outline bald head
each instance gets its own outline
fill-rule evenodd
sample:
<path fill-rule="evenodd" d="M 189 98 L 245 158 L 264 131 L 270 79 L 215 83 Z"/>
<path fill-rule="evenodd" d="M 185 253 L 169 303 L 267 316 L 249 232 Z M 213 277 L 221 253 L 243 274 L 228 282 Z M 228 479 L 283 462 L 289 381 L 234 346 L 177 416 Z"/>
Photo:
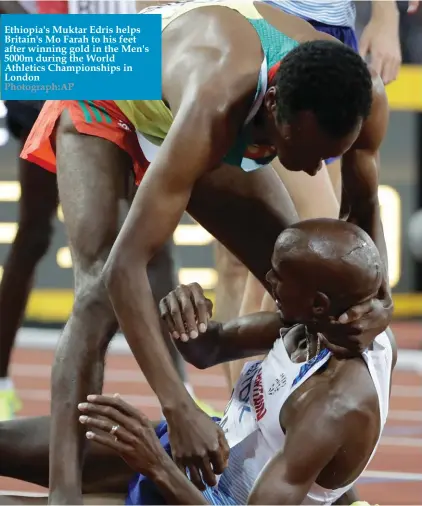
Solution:
<path fill-rule="evenodd" d="M 321 311 L 321 304 L 328 313 L 333 316 L 378 293 L 382 278 L 382 265 L 378 250 L 372 240 L 362 229 L 348 222 L 330 219 L 316 219 L 301 222 L 285 230 L 277 239 L 272 260 L 274 273 L 282 285 L 286 285 L 291 293 L 297 291 L 310 303 Z"/>

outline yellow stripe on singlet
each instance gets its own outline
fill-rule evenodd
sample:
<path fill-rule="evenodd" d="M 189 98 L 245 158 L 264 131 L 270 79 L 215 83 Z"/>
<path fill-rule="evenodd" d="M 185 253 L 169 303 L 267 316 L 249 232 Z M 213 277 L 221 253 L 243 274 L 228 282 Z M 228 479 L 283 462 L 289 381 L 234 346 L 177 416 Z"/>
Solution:
<path fill-rule="evenodd" d="M 173 115 L 163 101 L 141 100 L 118 100 L 114 102 L 135 127 L 138 131 L 146 136 L 155 144 L 160 144 L 167 134 L 173 121 Z M 146 9 L 140 13 L 162 14 L 162 32 L 172 22 L 184 14 L 196 8 L 211 6 L 216 5 L 231 8 L 250 19 L 261 19 L 262 17 L 255 8 L 252 0 L 194 0 L 184 4 L 172 4 L 159 7 Z"/>

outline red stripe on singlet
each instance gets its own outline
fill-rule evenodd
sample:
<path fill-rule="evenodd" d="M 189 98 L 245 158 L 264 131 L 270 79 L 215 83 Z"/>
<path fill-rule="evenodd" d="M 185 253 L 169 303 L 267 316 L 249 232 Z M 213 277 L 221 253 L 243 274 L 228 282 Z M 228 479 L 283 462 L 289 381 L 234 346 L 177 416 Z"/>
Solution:
<path fill-rule="evenodd" d="M 42 0 L 37 0 L 37 12 L 40 14 L 68 14 L 68 4 L 67 0 L 52 0 L 48 1 Z"/>
<path fill-rule="evenodd" d="M 279 61 L 271 67 L 268 72 L 268 83 L 270 84 L 273 80 L 281 64 L 281 61 Z"/>

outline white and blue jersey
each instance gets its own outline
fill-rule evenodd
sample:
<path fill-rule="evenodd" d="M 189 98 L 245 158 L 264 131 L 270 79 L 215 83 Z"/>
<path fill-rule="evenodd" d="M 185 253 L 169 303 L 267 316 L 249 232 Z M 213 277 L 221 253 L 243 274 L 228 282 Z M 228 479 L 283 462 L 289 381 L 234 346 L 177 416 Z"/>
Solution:
<path fill-rule="evenodd" d="M 280 426 L 279 417 L 281 409 L 291 394 L 329 361 L 332 354 L 326 349 L 321 350 L 319 354 L 309 361 L 302 363 L 293 363 L 288 355 L 281 337 L 276 342 L 265 360 L 247 363 L 244 367 L 227 406 L 223 418 L 218 422 L 223 429 L 230 448 L 228 466 L 222 475 L 218 477 L 217 485 L 206 489 L 203 494 L 208 503 L 218 505 L 245 505 L 252 488 L 266 464 L 279 452 L 284 448 L 285 436 Z M 373 349 L 365 351 L 363 355 L 378 395 L 380 411 L 380 435 L 387 419 L 392 361 L 392 350 L 388 336 L 384 333 L 376 338 Z M 126 505 L 166 504 L 164 499 L 151 481 L 144 477 L 137 475 L 130 485 Z M 347 486 L 334 490 L 325 489 L 314 483 L 303 504 L 332 504 L 353 486 L 354 482 Z M 170 452 L 168 441 L 166 424 L 162 423 L 156 431 L 165 449 Z"/>

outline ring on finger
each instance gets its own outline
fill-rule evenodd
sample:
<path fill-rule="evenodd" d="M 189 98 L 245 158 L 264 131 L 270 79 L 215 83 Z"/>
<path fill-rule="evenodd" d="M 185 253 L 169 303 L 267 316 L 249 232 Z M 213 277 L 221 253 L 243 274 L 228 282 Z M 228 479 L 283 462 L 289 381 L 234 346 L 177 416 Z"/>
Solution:
<path fill-rule="evenodd" d="M 109 435 L 115 435 L 118 429 L 119 429 L 119 425 L 114 425 L 111 429 L 109 433 L 111 434 Z M 117 436 L 115 436 L 115 440 L 117 440 Z"/>

